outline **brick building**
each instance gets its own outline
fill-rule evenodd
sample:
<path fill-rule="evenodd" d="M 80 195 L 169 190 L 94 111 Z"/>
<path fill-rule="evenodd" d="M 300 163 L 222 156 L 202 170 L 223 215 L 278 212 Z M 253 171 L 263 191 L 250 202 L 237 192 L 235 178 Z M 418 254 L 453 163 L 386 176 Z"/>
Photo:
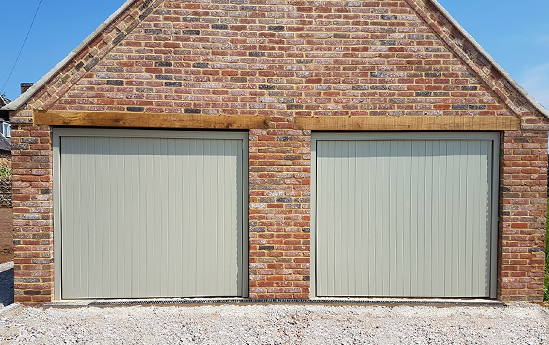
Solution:
<path fill-rule="evenodd" d="M 9 112 L 0 110 L 0 199 L 0 263 L 8 262 L 13 260 L 13 242 L 12 219 L 11 179 L 11 150 L 9 118 Z M 0 108 L 10 103 L 10 100 L 0 95 Z"/>
<path fill-rule="evenodd" d="M 0 134 L 0 263 L 8 262 L 13 260 L 13 244 L 12 207 L 11 184 L 11 145 L 9 139 Z"/>
<path fill-rule="evenodd" d="M 354 296 L 487 298 L 542 302 L 543 290 L 549 113 L 508 76 L 435 0 L 368 1 L 232 0 L 139 0 L 129 1 L 53 70 L 9 106 L 12 128 L 15 269 L 15 302 L 33 304 L 64 299 L 227 296 L 258 298 L 300 298 Z"/>

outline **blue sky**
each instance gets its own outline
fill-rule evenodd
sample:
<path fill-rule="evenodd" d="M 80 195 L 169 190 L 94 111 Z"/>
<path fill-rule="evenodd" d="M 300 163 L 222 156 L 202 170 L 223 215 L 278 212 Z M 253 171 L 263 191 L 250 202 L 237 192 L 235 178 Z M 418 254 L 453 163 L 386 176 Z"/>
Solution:
<path fill-rule="evenodd" d="M 549 0 L 529 0 L 518 2 L 514 0 L 438 0 L 509 74 L 542 104 L 549 109 L 549 21 L 547 17 L 549 10 Z M 124 3 L 124 0 L 95 0 L 91 2 L 60 0 L 43 0 L 34 25 L 18 63 L 9 81 L 1 91 L 10 99 L 15 99 L 20 93 L 19 84 L 25 82 L 36 82 L 51 69 Z M 4 84 L 13 65 L 23 42 L 40 0 L 9 1 L 5 0 L 2 4 L 2 12 L 7 15 L 2 18 L 3 27 L 0 56 L 0 90 Z"/>

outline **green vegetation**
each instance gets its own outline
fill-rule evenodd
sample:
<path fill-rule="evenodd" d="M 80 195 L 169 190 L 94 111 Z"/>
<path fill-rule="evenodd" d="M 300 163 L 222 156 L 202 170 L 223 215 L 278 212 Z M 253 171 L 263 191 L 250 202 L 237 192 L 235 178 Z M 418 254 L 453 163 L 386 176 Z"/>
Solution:
<path fill-rule="evenodd" d="M 547 223 L 546 226 L 546 242 L 545 263 L 545 268 L 544 289 L 544 301 L 549 302 L 549 254 L 547 249 L 549 248 L 549 223 Z M 549 203 L 548 205 L 548 215 L 549 213 Z"/>
<path fill-rule="evenodd" d="M 11 177 L 12 175 L 12 170 L 10 168 L 6 167 L 0 167 L 0 177 Z"/>

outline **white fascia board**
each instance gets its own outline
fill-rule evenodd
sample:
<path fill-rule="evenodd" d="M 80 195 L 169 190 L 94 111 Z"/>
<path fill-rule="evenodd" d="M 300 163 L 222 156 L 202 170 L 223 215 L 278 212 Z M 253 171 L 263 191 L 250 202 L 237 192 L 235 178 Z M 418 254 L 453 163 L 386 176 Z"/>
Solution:
<path fill-rule="evenodd" d="M 31 98 L 34 94 L 37 91 L 48 82 L 50 78 L 58 72 L 69 62 L 87 46 L 90 41 L 91 41 L 102 32 L 104 28 L 111 24 L 115 19 L 133 3 L 137 0 L 127 0 L 124 4 L 105 21 L 91 34 L 83 41 L 49 72 L 45 75 L 36 83 L 16 99 L 10 103 L 1 108 L 1 110 L 17 110 Z"/>

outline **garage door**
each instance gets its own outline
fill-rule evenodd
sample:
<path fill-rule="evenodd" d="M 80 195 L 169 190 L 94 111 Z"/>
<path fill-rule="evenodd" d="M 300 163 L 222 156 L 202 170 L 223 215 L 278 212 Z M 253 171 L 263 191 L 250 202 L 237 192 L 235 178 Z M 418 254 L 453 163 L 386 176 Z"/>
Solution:
<path fill-rule="evenodd" d="M 243 220 L 247 219 L 244 198 L 246 162 L 246 133 L 208 132 L 185 132 L 83 129 L 79 130 L 55 129 L 54 134 L 54 147 L 55 203 L 56 298 L 68 299 L 109 298 L 191 297 L 198 296 L 243 296 L 247 289 L 243 285 L 247 276 L 243 252 L 247 252 Z"/>
<path fill-rule="evenodd" d="M 460 297 L 495 297 L 497 216 L 497 157 L 499 135 L 492 133 L 371 133 L 367 134 L 315 134 L 312 141 L 313 165 L 313 252 L 314 292 L 318 296 Z"/>

